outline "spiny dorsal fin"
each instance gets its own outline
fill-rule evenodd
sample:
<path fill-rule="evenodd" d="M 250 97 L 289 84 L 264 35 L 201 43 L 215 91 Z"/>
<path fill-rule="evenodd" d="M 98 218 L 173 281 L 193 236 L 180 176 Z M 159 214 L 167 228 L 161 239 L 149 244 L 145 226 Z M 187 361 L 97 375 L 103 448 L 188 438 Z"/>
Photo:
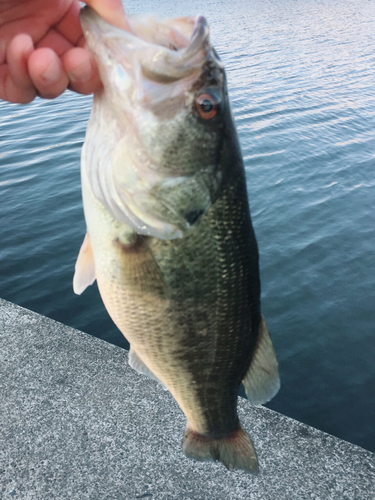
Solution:
<path fill-rule="evenodd" d="M 151 371 L 139 357 L 135 352 L 133 348 L 130 346 L 129 356 L 128 360 L 129 366 L 139 373 L 159 382 L 163 388 L 163 389 L 168 390 L 165 386 Z"/>
<path fill-rule="evenodd" d="M 94 260 L 90 239 L 88 233 L 86 233 L 85 237 L 80 250 L 76 263 L 75 268 L 75 272 L 73 280 L 73 287 L 74 293 L 79 295 L 90 285 L 96 280 Z"/>
<path fill-rule="evenodd" d="M 265 320 L 262 316 L 259 329 L 259 337 L 255 352 L 248 371 L 243 379 L 243 383 L 248 398 L 251 403 L 255 405 L 263 404 L 271 400 L 276 394 L 280 388 L 280 384 L 277 359 Z"/>

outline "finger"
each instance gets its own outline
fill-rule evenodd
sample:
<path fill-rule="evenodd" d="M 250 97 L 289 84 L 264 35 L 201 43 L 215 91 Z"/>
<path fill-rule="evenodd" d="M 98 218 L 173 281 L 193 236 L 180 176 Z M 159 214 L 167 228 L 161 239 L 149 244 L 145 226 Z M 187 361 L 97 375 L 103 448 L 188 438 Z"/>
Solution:
<path fill-rule="evenodd" d="M 46 98 L 55 98 L 65 91 L 68 85 L 69 81 L 68 77 L 64 71 L 62 63 L 54 51 L 49 48 L 38 48 L 30 56 L 28 60 L 28 67 L 29 73 L 34 85 L 38 91 L 40 96 Z"/>
<path fill-rule="evenodd" d="M 7 50 L 7 64 L 9 73 L 8 88 L 9 91 L 13 85 L 13 99 L 17 96 L 17 102 L 27 103 L 33 100 L 36 94 L 36 90 L 30 77 L 28 71 L 27 61 L 34 48 L 32 40 L 29 35 L 21 34 L 11 40 Z"/>
<path fill-rule="evenodd" d="M 81 9 L 79 1 L 74 1 L 67 12 L 64 16 L 54 27 L 55 30 L 63 35 L 72 45 L 76 45 L 79 38 L 83 35 L 82 30 L 79 19 L 79 13 Z"/>
<path fill-rule="evenodd" d="M 131 31 L 121 0 L 85 0 L 85 3 L 91 7 L 106 21 L 111 24 L 124 30 Z"/>
<path fill-rule="evenodd" d="M 62 60 L 64 69 L 68 76 L 70 81 L 69 88 L 77 92 L 84 94 L 89 94 L 98 90 L 102 87 L 101 81 L 99 75 L 97 65 L 92 55 L 88 50 L 81 48 L 73 48 L 65 54 Z"/>
<path fill-rule="evenodd" d="M 54 29 L 50 29 L 47 33 L 36 45 L 37 48 L 47 47 L 57 54 L 60 59 L 67 51 L 73 47 L 73 44 L 68 41 L 65 36 L 61 34 Z"/>
<path fill-rule="evenodd" d="M 8 66 L 4 64 L 0 66 L 0 99 L 14 103 L 24 104 L 32 101 L 36 95 L 36 89 L 30 89 L 20 88 L 15 85 L 11 77 Z"/>

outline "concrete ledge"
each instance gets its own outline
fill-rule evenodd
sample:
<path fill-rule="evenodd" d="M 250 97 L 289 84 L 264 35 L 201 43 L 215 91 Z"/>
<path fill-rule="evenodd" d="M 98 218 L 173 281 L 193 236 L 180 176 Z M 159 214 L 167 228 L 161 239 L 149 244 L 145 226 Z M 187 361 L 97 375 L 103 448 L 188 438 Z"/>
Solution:
<path fill-rule="evenodd" d="M 375 454 L 304 425 L 265 408 L 254 408 L 245 400 L 239 401 L 239 414 L 244 427 L 250 432 L 259 456 L 261 471 L 255 478 L 240 471 L 229 472 L 219 464 L 194 462 L 184 457 L 180 447 L 186 419 L 170 395 L 156 383 L 136 373 L 128 367 L 126 351 L 0 299 L 0 498 L 29 500 L 76 499 L 108 500 L 131 499 L 271 499 L 375 499 Z"/>

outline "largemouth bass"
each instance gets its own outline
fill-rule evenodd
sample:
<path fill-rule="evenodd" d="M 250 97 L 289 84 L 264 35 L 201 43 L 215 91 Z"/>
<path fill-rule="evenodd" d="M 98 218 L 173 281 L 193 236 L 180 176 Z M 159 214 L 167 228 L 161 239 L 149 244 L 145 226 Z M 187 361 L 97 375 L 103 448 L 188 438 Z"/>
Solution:
<path fill-rule="evenodd" d="M 261 404 L 271 399 L 279 389 L 278 365 L 266 324 L 261 314 L 258 251 L 250 216 L 242 157 L 229 102 L 224 68 L 209 40 L 209 30 L 206 20 L 199 16 L 158 21 L 149 16 L 129 18 L 131 31 L 124 31 L 108 24 L 87 6 L 81 13 L 81 22 L 88 46 L 95 55 L 104 88 L 95 94 L 83 148 L 81 169 L 83 200 L 87 231 L 76 265 L 73 290 L 79 294 L 96 279 L 100 293 L 108 313 L 130 344 L 129 363 L 136 370 L 160 381 L 175 398 L 187 418 L 187 425 L 182 445 L 185 455 L 200 460 L 219 460 L 229 469 L 236 468 L 252 472 L 258 469 L 257 456 L 248 434 L 241 427 L 237 414 L 238 387 L 243 383 L 249 400 L 254 404 Z"/>

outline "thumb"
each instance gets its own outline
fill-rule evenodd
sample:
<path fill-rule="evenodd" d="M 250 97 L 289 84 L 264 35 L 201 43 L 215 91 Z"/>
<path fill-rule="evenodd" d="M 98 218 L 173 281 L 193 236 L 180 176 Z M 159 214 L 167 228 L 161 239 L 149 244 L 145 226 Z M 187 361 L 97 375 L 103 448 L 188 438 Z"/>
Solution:
<path fill-rule="evenodd" d="M 109 23 L 117 27 L 125 30 L 130 32 L 130 27 L 121 0 L 86 0 L 85 3 L 94 9 L 97 13 L 102 18 Z"/>

